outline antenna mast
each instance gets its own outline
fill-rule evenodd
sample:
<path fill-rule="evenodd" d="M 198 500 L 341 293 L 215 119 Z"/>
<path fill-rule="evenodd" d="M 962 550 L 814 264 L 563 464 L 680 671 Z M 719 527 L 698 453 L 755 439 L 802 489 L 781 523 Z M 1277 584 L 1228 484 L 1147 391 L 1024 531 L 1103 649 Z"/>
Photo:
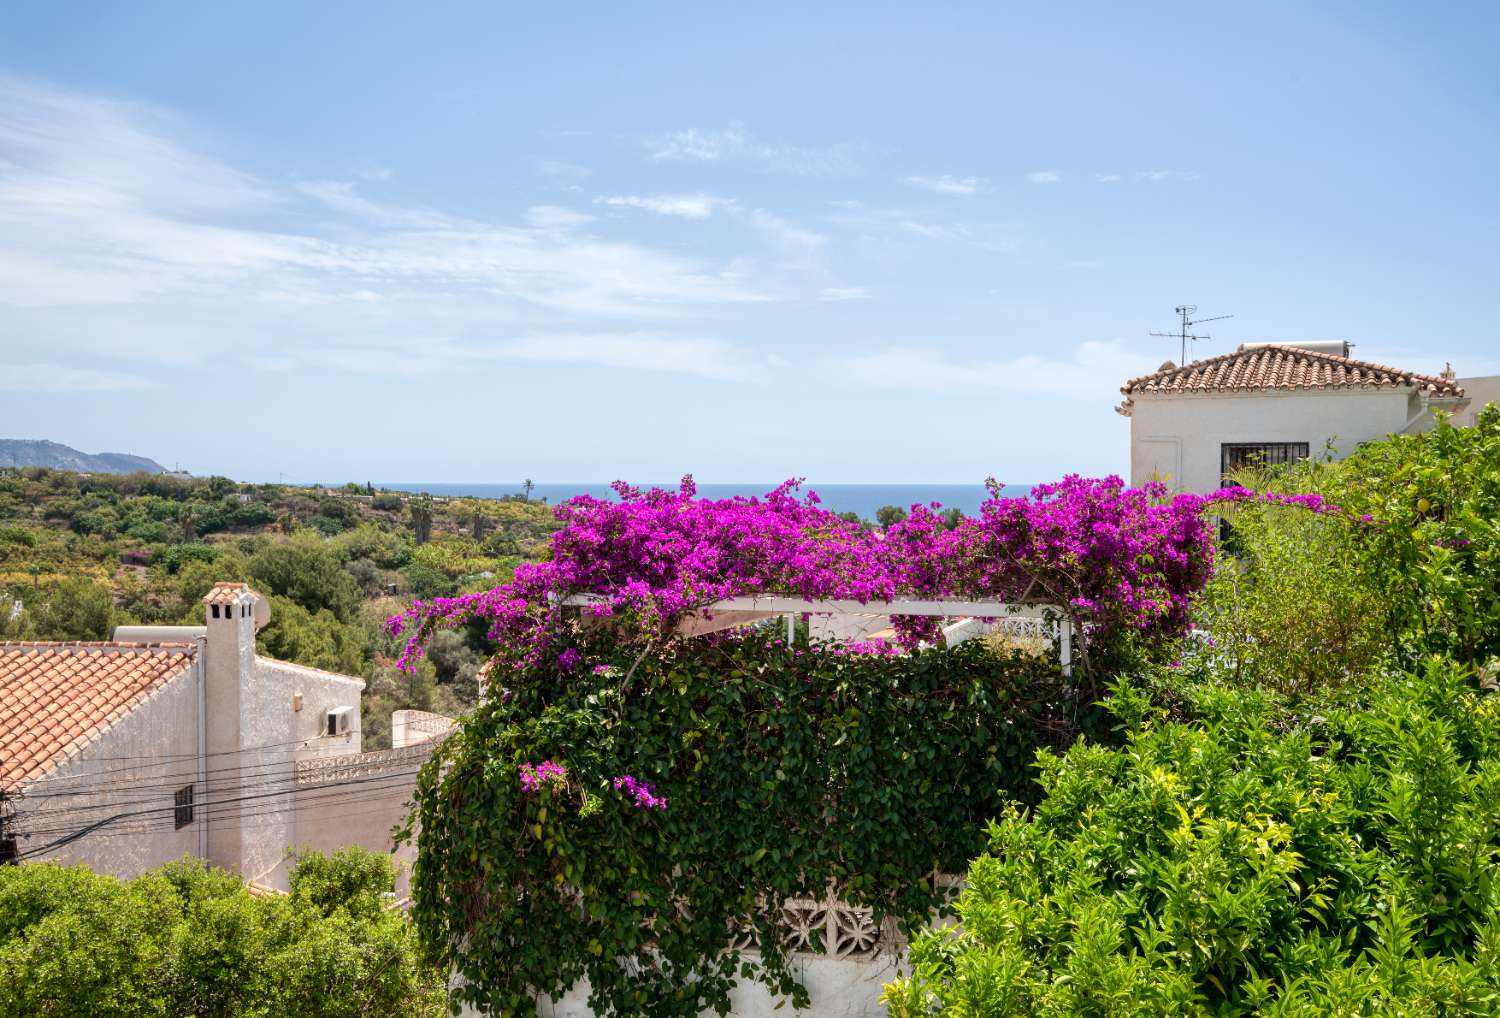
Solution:
<path fill-rule="evenodd" d="M 1151 332 L 1150 336 L 1176 338 L 1180 339 L 1180 353 L 1179 366 L 1185 365 L 1188 343 L 1212 338 L 1207 334 L 1194 334 L 1191 330 L 1197 325 L 1211 321 L 1233 318 L 1233 315 L 1226 315 L 1195 319 L 1191 317 L 1199 311 L 1196 305 L 1184 304 L 1174 309 L 1180 318 L 1179 330 L 1174 332 Z"/>

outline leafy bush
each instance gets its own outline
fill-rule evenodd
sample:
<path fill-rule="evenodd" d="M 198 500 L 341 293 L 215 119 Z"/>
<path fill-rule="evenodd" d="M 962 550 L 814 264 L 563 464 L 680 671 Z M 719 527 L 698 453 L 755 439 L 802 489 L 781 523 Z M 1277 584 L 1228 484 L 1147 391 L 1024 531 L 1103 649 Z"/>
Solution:
<path fill-rule="evenodd" d="M 308 854 L 293 872 L 291 896 L 251 898 L 240 879 L 193 861 L 179 861 L 127 882 L 49 863 L 0 867 L 0 1014 L 45 1018 L 102 1015 L 158 1018 L 279 1018 L 287 1016 L 434 1018 L 445 1013 L 442 974 L 419 963 L 406 916 L 383 907 L 393 879 L 389 859 L 360 849 L 343 849 L 331 858 Z"/>
<path fill-rule="evenodd" d="M 1483 409 L 1473 427 L 1456 428 L 1440 416 L 1434 429 L 1423 434 L 1399 436 L 1364 447 L 1334 470 L 1324 489 L 1352 512 L 1369 517 L 1366 559 L 1378 577 L 1386 625 L 1409 661 L 1437 652 L 1470 664 L 1481 664 L 1500 656 L 1500 404 Z"/>
<path fill-rule="evenodd" d="M 252 579 L 263 586 L 265 592 L 280 595 L 295 602 L 310 612 L 327 609 L 342 622 L 352 618 L 360 602 L 360 591 L 354 579 L 342 567 L 338 560 L 316 536 L 303 532 L 285 542 L 269 545 L 252 558 L 249 566 Z"/>
<path fill-rule="evenodd" d="M 270 595 L 271 620 L 256 638 L 259 651 L 267 656 L 345 674 L 360 675 L 364 670 L 368 653 L 368 635 L 362 628 L 342 622 L 329 610 L 310 611 L 297 602 L 275 595 Z"/>
<path fill-rule="evenodd" d="M 1198 622 L 1211 633 L 1217 655 L 1237 682 L 1270 686 L 1288 692 L 1304 692 L 1344 684 L 1365 675 L 1389 649 L 1381 595 L 1367 568 L 1367 531 L 1338 516 L 1309 513 L 1298 508 L 1252 502 L 1225 511 L 1233 529 L 1214 576 L 1198 601 Z"/>
<path fill-rule="evenodd" d="M 803 645 L 794 653 L 769 633 L 690 642 L 653 654 L 622 646 L 605 630 L 586 630 L 546 666 L 504 674 L 509 691 L 489 697 L 441 747 L 420 775 L 414 816 L 420 853 L 412 887 L 418 925 L 433 956 L 468 979 L 467 997 L 499 1014 L 533 1015 L 535 990 L 558 994 L 586 975 L 597 1014 L 695 1017 L 703 1007 L 725 1008 L 736 975 L 761 979 L 779 993 L 801 998 L 769 916 L 756 905 L 835 886 L 849 899 L 907 923 L 922 923 L 940 898 L 928 878 L 935 867 L 952 873 L 983 845 L 979 825 L 1009 798 L 1030 798 L 1029 762 L 1038 746 L 1063 736 L 1076 722 L 1071 688 L 1051 663 L 996 653 L 977 641 L 898 657 L 851 654 Z M 764 946 L 758 958 L 731 951 L 731 923 L 756 927 Z M 528 767 L 550 760 L 567 772 L 526 790 Z"/>
<path fill-rule="evenodd" d="M 1156 1016 L 1493 1015 L 1500 1006 L 1500 892 L 1494 877 L 1500 851 L 1500 701 L 1469 686 L 1461 669 L 1437 661 L 1417 674 L 1380 683 L 1362 704 L 1310 706 L 1293 714 L 1272 695 L 1208 687 L 1191 692 L 1192 722 L 1163 722 L 1137 690 L 1119 688 L 1112 707 L 1126 724 L 1128 743 L 1120 751 L 1079 743 L 1062 756 L 1040 755 L 1043 801 L 1031 812 L 1015 806 L 990 827 L 990 851 L 974 861 L 957 907 L 963 930 L 927 932 L 911 948 L 912 975 L 886 988 L 892 1016 Z"/>

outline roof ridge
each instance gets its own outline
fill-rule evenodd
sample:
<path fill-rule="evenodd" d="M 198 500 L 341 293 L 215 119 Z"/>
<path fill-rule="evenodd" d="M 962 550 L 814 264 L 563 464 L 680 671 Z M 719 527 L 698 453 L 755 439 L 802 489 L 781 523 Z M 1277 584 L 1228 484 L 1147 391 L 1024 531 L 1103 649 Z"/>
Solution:
<path fill-rule="evenodd" d="M 1464 396 L 1464 389 L 1453 379 L 1429 375 L 1338 354 L 1307 349 L 1293 344 L 1264 343 L 1161 370 L 1128 380 L 1120 391 L 1128 397 L 1138 391 L 1199 391 L 1352 388 L 1357 387 L 1414 385 L 1426 391 L 1453 396 Z M 1321 377 L 1308 369 L 1315 365 L 1348 370 L 1333 378 Z M 1230 377 L 1225 377 L 1217 370 L 1226 366 Z"/>
<path fill-rule="evenodd" d="M 0 651 L 13 650 L 47 650 L 89 652 L 94 651 L 164 651 L 176 653 L 196 651 L 197 641 L 0 641 Z"/>

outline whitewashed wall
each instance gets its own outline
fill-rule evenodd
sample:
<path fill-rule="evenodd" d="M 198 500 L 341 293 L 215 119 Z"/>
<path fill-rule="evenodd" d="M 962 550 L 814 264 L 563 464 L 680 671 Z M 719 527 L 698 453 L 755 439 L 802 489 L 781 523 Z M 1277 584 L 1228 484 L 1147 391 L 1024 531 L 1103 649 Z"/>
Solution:
<path fill-rule="evenodd" d="M 41 855 L 34 860 L 86 865 L 97 872 L 126 877 L 200 851 L 198 821 L 175 831 L 172 810 L 176 788 L 194 783 L 197 769 L 198 668 L 191 664 L 101 733 L 77 755 L 25 789 L 26 795 L 16 803 L 18 847 L 22 853 L 56 839 L 58 829 L 75 830 L 124 811 L 155 810 L 149 816 L 119 820 L 80 840 Z"/>
<path fill-rule="evenodd" d="M 1402 431 L 1422 407 L 1417 395 L 1405 389 L 1350 389 L 1309 391 L 1175 394 L 1139 393 L 1134 396 L 1131 420 L 1131 484 L 1138 485 L 1157 475 L 1167 480 L 1173 490 L 1208 492 L 1220 487 L 1221 444 L 1248 442 L 1307 442 L 1311 456 L 1319 456 L 1326 442 L 1332 441 L 1340 456 L 1350 454 L 1361 442 L 1374 441 Z M 1420 421 L 1414 431 L 1427 426 Z"/>
<path fill-rule="evenodd" d="M 799 955 L 792 959 L 793 974 L 809 992 L 810 1007 L 797 1012 L 758 983 L 739 983 L 731 994 L 731 1015 L 735 1018 L 884 1018 L 888 1011 L 879 1003 L 885 984 L 903 972 L 904 955 L 885 953 L 874 957 L 855 960 Z M 587 1005 L 588 987 L 585 981 L 559 999 L 541 1001 L 539 1009 L 542 1018 L 593 1018 L 594 1013 Z M 465 1006 L 461 1014 L 470 1018 L 486 1018 L 481 1012 Z M 704 1018 L 714 1015 L 713 1011 L 703 1011 Z"/>
<path fill-rule="evenodd" d="M 357 754 L 362 749 L 358 709 L 364 684 L 362 680 L 256 656 L 252 674 L 241 692 L 241 741 L 248 750 L 244 755 L 245 795 L 260 797 L 243 803 L 241 872 L 248 878 L 284 890 L 291 864 L 287 852 L 298 847 L 301 830 L 297 816 L 296 759 L 307 752 Z M 328 710 L 345 706 L 356 706 L 349 734 L 332 737 L 323 735 Z M 302 693 L 301 710 L 295 708 L 296 694 Z"/>

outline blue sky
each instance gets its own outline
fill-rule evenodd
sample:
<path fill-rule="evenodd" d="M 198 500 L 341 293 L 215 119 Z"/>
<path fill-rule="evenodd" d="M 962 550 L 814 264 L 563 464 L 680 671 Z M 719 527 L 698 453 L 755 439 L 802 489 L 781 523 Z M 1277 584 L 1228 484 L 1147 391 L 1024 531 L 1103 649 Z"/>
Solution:
<path fill-rule="evenodd" d="M 62 3 L 13 7 L 0 34 L 0 437 L 47 437 L 91 451 L 127 451 L 247 479 L 661 480 L 692 470 L 702 480 L 975 481 L 991 473 L 1016 483 L 1127 468 L 1128 423 L 1112 412 L 1121 382 L 1177 354 L 1149 331 L 1171 327 L 1177 302 L 1237 317 L 1214 325 L 1202 357 L 1250 340 L 1349 338 L 1359 356 L 1420 370 L 1500 374 L 1496 271 L 1497 7 L 1393 4 L 743 5 L 471 5 Z"/>

